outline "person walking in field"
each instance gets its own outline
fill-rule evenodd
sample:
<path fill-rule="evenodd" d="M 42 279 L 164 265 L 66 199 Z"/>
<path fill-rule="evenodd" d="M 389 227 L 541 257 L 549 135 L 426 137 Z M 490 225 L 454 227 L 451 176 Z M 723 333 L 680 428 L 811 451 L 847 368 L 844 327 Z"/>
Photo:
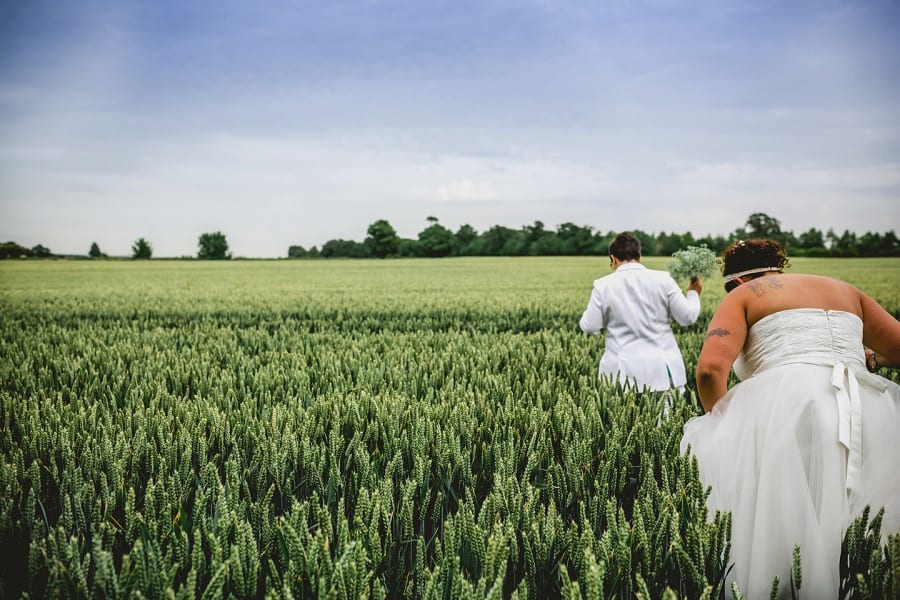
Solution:
<path fill-rule="evenodd" d="M 728 511 L 732 514 L 732 556 L 734 563 L 726 590 L 733 580 L 748 599 L 768 598 L 776 575 L 780 583 L 780 597 L 791 597 L 791 570 L 794 546 L 799 545 L 802 570 L 801 598 L 839 598 L 841 543 L 848 526 L 870 505 L 872 516 L 883 508 L 882 543 L 892 534 L 900 532 L 900 426 L 900 385 L 876 374 L 881 367 L 900 367 L 900 323 L 872 298 L 848 283 L 824 276 L 782 273 L 789 262 L 779 242 L 760 239 L 735 242 L 726 249 L 720 263 L 727 293 L 712 318 L 697 364 L 696 383 L 705 414 L 686 422 L 680 451 L 696 455 L 702 481 L 713 490 L 707 501 L 709 512 Z M 741 381 L 728 390 L 727 383 L 732 368 Z"/>
<path fill-rule="evenodd" d="M 607 376 L 634 385 L 640 390 L 666 391 L 672 389 L 682 389 L 686 383 L 686 374 L 683 359 L 671 327 L 671 318 L 683 326 L 693 325 L 699 316 L 702 284 L 699 278 L 692 279 L 686 292 L 682 293 L 676 282 L 668 272 L 648 269 L 641 263 L 641 243 L 631 232 L 623 232 L 616 235 L 609 245 L 610 265 L 614 272 L 594 281 L 590 298 L 579 324 L 582 331 L 595 335 L 606 329 L 605 346 L 599 364 L 599 376 Z"/>

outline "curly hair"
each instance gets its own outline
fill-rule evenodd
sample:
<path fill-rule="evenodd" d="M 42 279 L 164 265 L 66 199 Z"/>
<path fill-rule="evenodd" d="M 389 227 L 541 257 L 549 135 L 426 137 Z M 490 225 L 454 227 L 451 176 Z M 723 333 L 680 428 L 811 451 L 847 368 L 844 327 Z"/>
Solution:
<path fill-rule="evenodd" d="M 738 240 L 725 249 L 722 256 L 717 260 L 723 276 L 727 276 L 751 270 L 768 268 L 773 271 L 780 271 L 790 266 L 789 260 L 781 243 L 770 239 L 751 239 L 749 240 Z"/>
<path fill-rule="evenodd" d="M 623 261 L 634 260 L 639 260 L 641 257 L 641 244 L 639 239 L 630 232 L 619 232 L 609 244 L 609 255 Z"/>

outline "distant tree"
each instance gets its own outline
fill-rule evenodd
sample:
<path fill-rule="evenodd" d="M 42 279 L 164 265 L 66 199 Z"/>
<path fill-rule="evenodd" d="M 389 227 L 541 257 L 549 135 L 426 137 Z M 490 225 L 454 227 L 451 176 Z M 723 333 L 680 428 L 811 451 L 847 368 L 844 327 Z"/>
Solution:
<path fill-rule="evenodd" d="M 472 241 L 478 237 L 478 233 L 472 226 L 468 224 L 464 224 L 457 230 L 456 235 L 457 241 L 461 244 L 466 244 Z"/>
<path fill-rule="evenodd" d="M 656 237 L 655 250 L 652 248 L 642 252 L 646 255 L 669 256 L 678 251 L 684 249 L 688 246 L 693 246 L 697 245 L 693 236 L 690 232 L 684 234 L 660 232 Z"/>
<path fill-rule="evenodd" d="M 484 234 L 480 234 L 466 243 L 457 245 L 456 254 L 460 256 L 484 256 L 488 255 L 487 249 L 487 239 Z"/>
<path fill-rule="evenodd" d="M 893 230 L 889 230 L 884 234 L 880 236 L 880 239 L 874 255 L 879 256 L 900 256 L 900 241 Z"/>
<path fill-rule="evenodd" d="M 859 256 L 859 250 L 857 246 L 857 238 L 856 234 L 848 230 L 844 230 L 840 237 L 836 236 L 830 229 L 827 235 L 831 238 L 832 242 L 830 249 L 832 256 L 845 257 L 854 257 Z"/>
<path fill-rule="evenodd" d="M 893 256 L 895 257 L 900 256 L 900 240 L 893 230 L 888 230 L 882 237 L 881 248 L 879 252 L 881 255 L 888 256 Z"/>
<path fill-rule="evenodd" d="M 363 243 L 354 242 L 351 252 L 350 257 L 353 258 L 371 258 L 372 256 L 367 245 Z"/>
<path fill-rule="evenodd" d="M 561 250 L 561 244 L 555 231 L 545 231 L 535 242 L 530 245 L 529 250 L 529 254 L 540 256 L 555 256 L 560 254 Z"/>
<path fill-rule="evenodd" d="M 663 231 L 659 233 L 656 239 L 656 249 L 649 248 L 645 250 L 642 249 L 642 253 L 647 255 L 670 256 L 677 251 L 681 250 L 687 245 L 682 242 L 682 236 L 676 233 L 668 234 Z"/>
<path fill-rule="evenodd" d="M 299 258 L 305 258 L 308 256 L 308 252 L 303 246 L 293 245 L 288 248 L 288 258 L 294 259 Z"/>
<path fill-rule="evenodd" d="M 530 226 L 527 225 L 522 228 L 526 238 L 526 242 L 530 244 L 535 242 L 546 232 L 544 222 L 537 220 Z"/>
<path fill-rule="evenodd" d="M 136 240 L 132 246 L 132 257 L 135 259 L 151 259 L 153 250 L 150 243 L 145 238 L 141 237 Z"/>
<path fill-rule="evenodd" d="M 38 244 L 31 249 L 31 254 L 36 257 L 43 258 L 53 256 L 50 250 L 44 246 L 40 244 Z"/>
<path fill-rule="evenodd" d="M 399 238 L 395 230 L 388 221 L 382 219 L 371 224 L 368 228 L 367 233 L 367 237 L 364 242 L 368 248 L 369 253 L 374 257 L 383 258 L 397 254 L 399 243 Z"/>
<path fill-rule="evenodd" d="M 424 256 L 422 248 L 418 240 L 416 239 L 401 238 L 398 242 L 397 256 L 407 258 L 420 257 Z"/>
<path fill-rule="evenodd" d="M 696 240 L 694 245 L 706 245 L 709 249 L 718 254 L 722 252 L 730 243 L 729 239 L 722 236 L 714 236 L 707 235 Z"/>
<path fill-rule="evenodd" d="M 560 244 L 560 253 L 564 255 L 589 255 L 593 248 L 594 244 L 592 228 L 587 226 L 583 227 L 570 222 L 558 225 L 557 234 Z"/>
<path fill-rule="evenodd" d="M 92 258 L 98 258 L 106 256 L 100 249 L 96 242 L 92 242 L 89 252 L 89 256 Z"/>
<path fill-rule="evenodd" d="M 828 256 L 829 252 L 825 245 L 825 238 L 823 233 L 819 229 L 812 228 L 796 237 L 790 232 L 790 236 L 793 242 L 790 249 L 791 253 L 795 256 Z"/>
<path fill-rule="evenodd" d="M 326 242 L 321 249 L 321 256 L 324 258 L 360 258 L 368 256 L 368 251 L 365 245 L 352 240 L 333 239 Z"/>
<path fill-rule="evenodd" d="M 555 233 L 546 230 L 543 222 L 537 220 L 530 226 L 523 226 L 522 231 L 524 239 L 524 253 L 532 256 L 544 254 L 552 254 L 553 252 L 546 252 L 546 250 L 552 250 L 553 243 L 548 243 L 550 238 L 556 238 Z"/>
<path fill-rule="evenodd" d="M 198 259 L 211 260 L 227 260 L 232 258 L 232 254 L 228 252 L 228 244 L 225 235 L 219 231 L 211 233 L 202 233 L 198 239 Z"/>
<path fill-rule="evenodd" d="M 470 224 L 464 224 L 459 228 L 455 234 L 456 238 L 456 254 L 466 256 L 479 254 L 478 250 L 479 236 L 477 231 Z"/>
<path fill-rule="evenodd" d="M 509 241 L 517 236 L 521 236 L 521 232 L 512 229 L 501 225 L 495 225 L 484 232 L 481 236 L 481 243 L 479 246 L 479 254 L 491 256 L 500 256 Z"/>
<path fill-rule="evenodd" d="M 0 244 L 0 258 L 16 258 L 27 257 L 31 255 L 31 250 L 11 241 Z"/>
<path fill-rule="evenodd" d="M 805 249 L 818 248 L 825 248 L 825 241 L 824 234 L 819 230 L 815 228 L 812 228 L 798 236 L 798 247 Z"/>
<path fill-rule="evenodd" d="M 418 240 L 422 251 L 425 256 L 434 257 L 441 257 L 448 256 L 453 253 L 456 247 L 456 237 L 453 232 L 438 223 L 434 217 L 430 217 L 426 220 L 432 224 L 418 234 Z"/>
<path fill-rule="evenodd" d="M 799 243 L 797 238 L 790 229 L 782 232 L 779 241 L 789 250 L 791 250 L 798 247 Z"/>
<path fill-rule="evenodd" d="M 524 231 L 516 231 L 512 236 L 507 239 L 500 251 L 500 254 L 504 256 L 520 256 L 527 255 L 529 248 L 527 237 Z"/>
<path fill-rule="evenodd" d="M 562 246 L 558 235 L 556 231 L 544 229 L 543 223 L 536 220 L 533 226 L 524 228 L 529 241 L 527 250 L 527 254 L 539 256 L 555 256 L 561 253 Z"/>
<path fill-rule="evenodd" d="M 748 218 L 745 225 L 746 230 L 749 237 L 760 238 L 767 238 L 779 241 L 787 245 L 788 237 L 781 229 L 781 225 L 779 220 L 764 213 L 753 213 Z"/>
<path fill-rule="evenodd" d="M 878 256 L 880 248 L 882 244 L 882 234 L 867 232 L 857 238 L 857 248 L 860 256 Z"/>
<path fill-rule="evenodd" d="M 858 237 L 856 245 L 860 256 L 874 257 L 885 256 L 896 256 L 900 255 L 900 244 L 894 231 L 891 230 L 883 234 L 868 232 Z"/>

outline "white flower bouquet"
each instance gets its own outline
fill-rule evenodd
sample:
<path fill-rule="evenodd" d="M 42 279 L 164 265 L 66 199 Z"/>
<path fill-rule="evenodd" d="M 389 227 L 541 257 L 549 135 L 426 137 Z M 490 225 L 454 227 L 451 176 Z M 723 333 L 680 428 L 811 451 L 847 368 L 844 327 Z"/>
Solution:
<path fill-rule="evenodd" d="M 696 277 L 705 278 L 710 276 L 716 271 L 717 265 L 715 253 L 704 244 L 697 246 L 689 246 L 672 254 L 673 258 L 667 265 L 667 269 L 674 279 L 679 280 L 691 279 Z"/>

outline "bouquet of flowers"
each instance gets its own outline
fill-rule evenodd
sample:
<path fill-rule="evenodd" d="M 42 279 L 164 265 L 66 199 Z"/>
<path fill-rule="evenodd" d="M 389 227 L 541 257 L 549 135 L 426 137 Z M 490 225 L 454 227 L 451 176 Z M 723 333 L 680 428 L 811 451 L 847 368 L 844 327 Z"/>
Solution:
<path fill-rule="evenodd" d="M 705 278 L 713 274 L 717 268 L 716 255 L 704 243 L 700 246 L 689 246 L 672 254 L 673 258 L 667 265 L 667 269 L 674 279 L 679 280 L 692 279 L 696 277 Z"/>

